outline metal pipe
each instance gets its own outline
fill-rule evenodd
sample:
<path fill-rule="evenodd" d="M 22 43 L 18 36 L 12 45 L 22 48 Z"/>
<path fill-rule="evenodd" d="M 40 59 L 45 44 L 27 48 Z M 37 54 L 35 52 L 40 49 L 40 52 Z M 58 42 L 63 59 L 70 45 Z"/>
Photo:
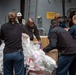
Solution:
<path fill-rule="evenodd" d="M 36 4 L 35 11 L 35 21 L 36 23 L 37 15 L 37 8 L 38 0 L 36 0 Z"/>
<path fill-rule="evenodd" d="M 24 14 L 25 8 L 25 0 L 20 0 L 20 11 L 22 14 L 22 18 L 24 18 Z"/>
<path fill-rule="evenodd" d="M 62 7 L 63 17 L 64 22 L 65 20 L 65 0 L 62 0 Z"/>

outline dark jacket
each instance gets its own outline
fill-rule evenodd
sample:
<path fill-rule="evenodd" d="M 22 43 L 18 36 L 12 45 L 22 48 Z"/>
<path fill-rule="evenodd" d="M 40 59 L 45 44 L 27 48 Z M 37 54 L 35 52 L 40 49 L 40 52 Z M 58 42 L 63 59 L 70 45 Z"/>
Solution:
<path fill-rule="evenodd" d="M 42 50 L 44 50 L 44 52 L 48 52 L 53 49 L 57 49 L 56 48 L 60 51 L 58 52 L 62 52 L 60 53 L 64 55 L 72 54 L 76 54 L 76 42 L 75 41 L 69 33 L 69 32 L 66 31 L 62 28 L 58 26 L 57 26 L 53 28 L 50 33 L 51 38 L 50 39 L 50 44 Z"/>
<path fill-rule="evenodd" d="M 50 26 L 48 34 L 48 38 L 50 41 L 50 34 L 52 27 Z"/>
<path fill-rule="evenodd" d="M 60 21 L 60 22 L 59 26 L 63 28 L 67 28 L 66 27 L 65 23 L 64 23 Z"/>
<path fill-rule="evenodd" d="M 4 24 L 1 26 L 1 31 L 0 36 L 3 41 L 4 39 L 5 46 L 4 50 L 4 54 L 8 53 L 12 53 L 17 51 L 22 50 L 22 29 L 21 25 L 19 25 L 16 21 L 15 24 L 13 24 L 9 22 Z"/>
<path fill-rule="evenodd" d="M 69 32 L 76 41 L 76 25 L 73 25 L 69 30 Z"/>
<path fill-rule="evenodd" d="M 66 28 L 66 25 L 62 22 L 60 20 L 59 26 L 63 28 Z M 48 34 L 48 39 L 50 39 L 50 32 L 52 28 L 51 26 L 50 26 Z"/>
<path fill-rule="evenodd" d="M 29 35 L 31 42 L 34 38 L 34 34 L 39 42 L 40 38 L 38 30 L 35 24 L 32 28 L 28 26 L 30 25 L 27 24 L 23 26 L 23 33 L 25 33 Z"/>

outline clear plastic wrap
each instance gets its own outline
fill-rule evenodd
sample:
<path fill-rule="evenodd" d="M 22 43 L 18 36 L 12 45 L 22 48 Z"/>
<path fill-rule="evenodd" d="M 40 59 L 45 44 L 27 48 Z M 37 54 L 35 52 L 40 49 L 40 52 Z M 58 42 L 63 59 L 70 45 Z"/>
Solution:
<path fill-rule="evenodd" d="M 40 48 L 39 44 L 34 44 L 34 43 L 30 41 L 29 36 L 26 34 L 22 34 L 22 42 L 24 54 L 25 60 L 24 62 L 26 63 L 24 64 L 30 66 L 28 68 L 29 72 L 30 70 L 35 71 L 42 71 L 46 72 L 45 71 L 50 73 L 54 72 L 53 71 L 57 66 L 56 65 L 56 61 L 54 60 L 50 57 L 46 55 L 45 54 Z"/>
<path fill-rule="evenodd" d="M 3 73 L 3 51 L 5 44 L 3 42 L 0 46 L 0 73 Z"/>

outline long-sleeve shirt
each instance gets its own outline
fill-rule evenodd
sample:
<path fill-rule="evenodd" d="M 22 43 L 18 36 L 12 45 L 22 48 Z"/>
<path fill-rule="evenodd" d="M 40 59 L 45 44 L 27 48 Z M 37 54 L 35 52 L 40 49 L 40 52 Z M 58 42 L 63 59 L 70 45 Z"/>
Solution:
<path fill-rule="evenodd" d="M 34 36 L 33 38 L 34 34 L 39 42 L 40 38 L 38 30 L 35 24 L 33 27 L 29 27 L 29 25 L 27 24 L 23 26 L 23 33 L 25 33 L 29 35 L 31 42 L 34 38 Z"/>
<path fill-rule="evenodd" d="M 52 27 L 50 26 L 48 34 L 48 38 L 50 41 L 50 36 L 51 38 L 50 34 Z"/>
<path fill-rule="evenodd" d="M 9 22 L 4 24 L 1 26 L 1 36 L 0 34 L 2 41 L 3 39 L 5 43 L 4 54 L 9 53 L 15 52 L 21 49 L 22 51 L 22 38 L 21 40 L 22 34 L 22 27 L 17 23 L 16 22 L 13 24 Z"/>
<path fill-rule="evenodd" d="M 49 45 L 46 46 L 43 50 L 44 52 L 48 52 L 53 49 L 58 49 L 61 54 L 65 55 L 76 54 L 76 42 L 75 41 L 69 33 L 69 32 L 66 31 L 62 28 L 58 26 L 59 27 L 55 27 L 51 30 L 50 35 L 51 36 Z"/>
<path fill-rule="evenodd" d="M 60 20 L 59 26 L 63 28 L 66 28 L 66 25 L 62 22 Z"/>
<path fill-rule="evenodd" d="M 69 32 L 76 41 L 76 25 L 73 25 L 69 30 Z"/>
<path fill-rule="evenodd" d="M 60 20 L 59 26 L 63 28 L 66 28 L 66 25 L 62 22 Z M 48 39 L 50 39 L 50 34 L 52 27 L 50 26 L 48 34 Z"/>

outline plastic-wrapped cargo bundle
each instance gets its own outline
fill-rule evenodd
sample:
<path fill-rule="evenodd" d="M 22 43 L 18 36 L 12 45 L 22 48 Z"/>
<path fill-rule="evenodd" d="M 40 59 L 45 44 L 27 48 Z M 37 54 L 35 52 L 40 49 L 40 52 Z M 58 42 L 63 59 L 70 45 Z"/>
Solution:
<path fill-rule="evenodd" d="M 3 42 L 0 47 L 0 74 L 3 74 L 3 51 L 5 44 Z"/>
<path fill-rule="evenodd" d="M 56 61 L 52 59 L 52 58 L 46 55 L 45 54 L 42 50 L 40 49 L 39 44 L 36 44 L 34 45 L 34 43 L 31 43 L 30 39 L 29 39 L 29 36 L 25 34 L 22 35 L 22 45 L 23 45 L 23 51 L 24 51 L 25 61 L 24 62 L 25 62 L 25 65 L 28 65 L 28 71 L 27 72 L 29 71 L 30 72 L 31 71 L 31 72 L 34 72 L 33 75 L 41 75 L 41 74 L 36 74 L 37 73 L 39 72 L 41 73 L 42 72 L 43 74 L 42 75 L 46 75 L 46 73 L 49 73 L 49 75 L 53 72 L 54 69 L 55 69 L 57 66 L 56 66 Z M 35 74 L 34 73 L 35 73 Z M 45 73 L 45 74 L 44 73 Z"/>

